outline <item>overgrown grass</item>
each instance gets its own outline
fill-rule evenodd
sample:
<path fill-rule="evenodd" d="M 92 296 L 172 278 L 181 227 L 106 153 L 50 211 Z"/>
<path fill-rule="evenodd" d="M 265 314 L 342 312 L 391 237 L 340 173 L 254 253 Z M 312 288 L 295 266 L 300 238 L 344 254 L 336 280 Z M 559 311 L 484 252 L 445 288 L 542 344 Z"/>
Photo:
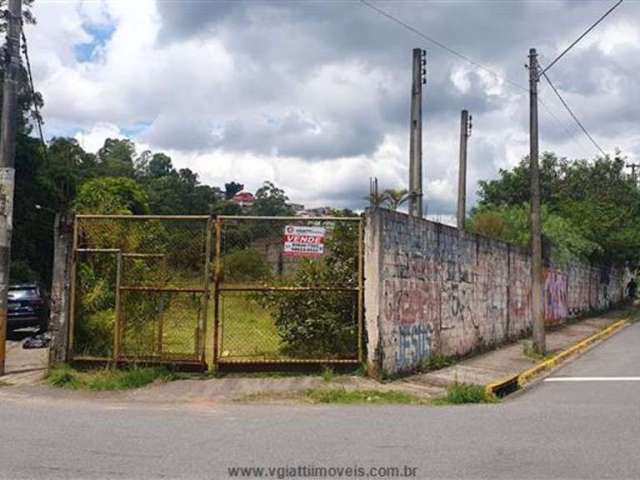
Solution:
<path fill-rule="evenodd" d="M 324 381 L 326 382 L 330 382 L 335 379 L 335 373 L 333 369 L 329 367 L 324 367 L 322 370 L 321 375 Z"/>
<path fill-rule="evenodd" d="M 523 355 L 528 358 L 537 361 L 542 361 L 546 359 L 546 355 L 541 353 L 536 350 L 531 340 L 523 340 L 521 343 L 523 350 Z"/>
<path fill-rule="evenodd" d="M 168 381 L 176 379 L 176 375 L 165 368 L 146 368 L 136 367 L 121 370 L 106 368 L 84 371 L 74 369 L 67 365 L 60 365 L 50 368 L 47 378 L 48 384 L 58 387 L 77 390 L 105 391 L 112 390 L 123 390 L 139 388 L 157 381 Z"/>
<path fill-rule="evenodd" d="M 330 404 L 397 404 L 414 405 L 427 404 L 429 402 L 409 393 L 396 391 L 360 390 L 348 390 L 341 388 L 323 388 L 321 389 L 312 389 L 305 392 L 305 398 L 313 403 Z"/>
<path fill-rule="evenodd" d="M 248 359 L 264 359 L 277 358 L 280 352 L 281 342 L 274 320 L 269 311 L 247 295 L 230 294 L 221 297 L 221 312 L 223 320 L 221 356 Z"/>
<path fill-rule="evenodd" d="M 454 359 L 440 354 L 436 354 L 429 357 L 422 362 L 420 366 L 420 371 L 430 371 L 445 368 L 455 363 Z"/>
<path fill-rule="evenodd" d="M 499 400 L 493 395 L 488 395 L 483 386 L 473 384 L 459 383 L 456 382 L 448 387 L 446 396 L 433 402 L 438 405 L 460 404 L 483 403 L 495 403 Z"/>

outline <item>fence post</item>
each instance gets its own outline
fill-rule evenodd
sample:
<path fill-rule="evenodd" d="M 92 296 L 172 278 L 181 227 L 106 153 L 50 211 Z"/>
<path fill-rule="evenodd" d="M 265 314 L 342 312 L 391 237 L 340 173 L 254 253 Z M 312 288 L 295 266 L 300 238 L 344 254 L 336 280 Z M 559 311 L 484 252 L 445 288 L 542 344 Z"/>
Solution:
<path fill-rule="evenodd" d="M 358 324 L 357 322 L 358 336 L 358 361 L 362 364 L 364 360 L 364 350 L 363 346 L 364 324 L 364 273 L 363 269 L 364 265 L 364 224 L 365 218 L 363 214 L 358 224 L 358 251 L 357 274 L 358 278 L 357 307 Z"/>
<path fill-rule="evenodd" d="M 116 283 L 115 300 L 114 323 L 113 355 L 114 367 L 117 367 L 120 354 L 120 338 L 121 328 L 120 309 L 121 295 L 120 290 L 121 284 L 122 254 L 119 250 L 117 254 L 116 267 Z"/>
<path fill-rule="evenodd" d="M 56 213 L 54 224 L 54 240 L 53 271 L 51 287 L 51 296 L 49 330 L 52 336 L 52 341 L 49 353 L 49 359 L 50 365 L 68 361 L 68 347 L 70 316 L 70 294 L 72 282 L 71 276 L 73 253 L 73 216 L 68 213 Z"/>
<path fill-rule="evenodd" d="M 201 339 L 199 347 L 201 356 L 202 363 L 204 364 L 206 360 L 206 336 L 208 321 L 208 313 L 210 298 L 210 279 L 211 275 L 210 268 L 211 246 L 212 238 L 212 225 L 211 218 L 210 216 L 206 223 L 206 238 L 204 272 L 204 307 L 202 319 L 201 335 Z"/>
<path fill-rule="evenodd" d="M 79 228 L 78 223 L 78 217 L 74 214 L 73 225 L 73 233 L 71 257 L 70 284 L 69 318 L 67 349 L 67 360 L 73 360 L 74 344 L 74 334 L 76 311 L 77 263 L 78 233 Z"/>
<path fill-rule="evenodd" d="M 220 300 L 219 289 L 221 262 L 221 219 L 218 217 L 215 224 L 216 233 L 215 256 L 214 296 L 214 309 L 213 332 L 213 357 L 212 361 L 213 365 L 217 365 L 218 355 L 219 332 L 220 328 L 219 315 L 219 302 Z"/>

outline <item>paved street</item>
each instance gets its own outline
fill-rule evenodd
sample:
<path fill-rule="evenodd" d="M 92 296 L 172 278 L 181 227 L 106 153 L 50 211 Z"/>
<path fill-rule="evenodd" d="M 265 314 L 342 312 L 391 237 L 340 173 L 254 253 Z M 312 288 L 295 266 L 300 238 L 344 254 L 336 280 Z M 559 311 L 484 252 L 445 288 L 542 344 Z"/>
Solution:
<path fill-rule="evenodd" d="M 418 468 L 418 478 L 640 478 L 640 382 L 635 380 L 591 381 L 583 377 L 640 377 L 640 323 L 626 329 L 556 373 L 552 377 L 581 377 L 581 381 L 541 383 L 526 393 L 501 404 L 454 407 L 258 406 L 199 404 L 181 405 L 144 405 L 58 398 L 26 400 L 0 388 L 0 478 L 229 478 L 226 468 L 236 466 L 296 466 L 313 464 L 327 466 L 410 466 Z"/>

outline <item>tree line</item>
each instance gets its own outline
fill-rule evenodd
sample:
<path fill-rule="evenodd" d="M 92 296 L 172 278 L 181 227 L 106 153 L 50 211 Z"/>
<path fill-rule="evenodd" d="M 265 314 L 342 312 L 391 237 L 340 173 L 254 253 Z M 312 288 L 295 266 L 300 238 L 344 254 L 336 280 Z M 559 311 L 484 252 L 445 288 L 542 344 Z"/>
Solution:
<path fill-rule="evenodd" d="M 202 184 L 197 173 L 188 168 L 176 169 L 170 157 L 163 153 L 146 151 L 137 154 L 135 144 L 131 140 L 107 138 L 97 153 L 86 152 L 74 138 L 52 138 L 45 147 L 31 135 L 31 126 L 23 121 L 17 144 L 16 165 L 16 183 L 11 281 L 18 282 L 38 280 L 46 282 L 50 281 L 53 241 L 52 230 L 56 212 L 73 211 L 79 213 L 120 214 L 197 215 L 219 214 L 292 215 L 285 191 L 267 181 L 255 194 L 256 200 L 251 207 L 243 209 L 230 199 L 245 187 L 233 180 L 220 187 Z"/>
<path fill-rule="evenodd" d="M 626 160 L 617 153 L 614 157 L 600 157 L 590 161 L 561 158 L 547 151 L 542 157 L 540 164 L 540 183 L 542 204 L 543 234 L 554 259 L 561 262 L 576 258 L 603 265 L 636 266 L 640 260 L 640 191 L 636 178 L 625 170 Z M 518 244 L 527 247 L 530 239 L 529 208 L 530 193 L 529 160 L 526 156 L 517 166 L 510 170 L 500 170 L 497 180 L 479 181 L 479 204 L 474 208 L 466 226 L 471 231 Z"/>

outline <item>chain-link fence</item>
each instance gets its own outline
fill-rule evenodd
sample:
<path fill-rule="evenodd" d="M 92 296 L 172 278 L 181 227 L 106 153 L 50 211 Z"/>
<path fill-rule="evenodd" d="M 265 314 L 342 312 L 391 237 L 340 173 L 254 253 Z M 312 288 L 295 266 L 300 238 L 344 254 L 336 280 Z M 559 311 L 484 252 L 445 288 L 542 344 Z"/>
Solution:
<path fill-rule="evenodd" d="M 75 223 L 70 345 L 72 358 L 109 361 L 143 361 L 215 363 L 324 362 L 358 362 L 362 357 L 362 226 L 360 217 L 331 217 L 309 218 L 287 217 L 187 217 L 78 215 Z"/>
<path fill-rule="evenodd" d="M 117 361 L 182 361 L 204 363 L 205 339 L 209 307 L 208 298 L 212 239 L 209 217 L 109 216 L 77 215 L 74 235 L 74 252 L 72 310 L 72 335 L 70 341 L 73 357 Z"/>
<path fill-rule="evenodd" d="M 218 363 L 321 362 L 358 362 L 361 349 L 362 325 L 362 227 L 360 217 L 329 217 L 311 218 L 289 217 L 239 217 L 221 216 L 216 221 L 215 305 L 216 323 L 215 357 Z"/>

